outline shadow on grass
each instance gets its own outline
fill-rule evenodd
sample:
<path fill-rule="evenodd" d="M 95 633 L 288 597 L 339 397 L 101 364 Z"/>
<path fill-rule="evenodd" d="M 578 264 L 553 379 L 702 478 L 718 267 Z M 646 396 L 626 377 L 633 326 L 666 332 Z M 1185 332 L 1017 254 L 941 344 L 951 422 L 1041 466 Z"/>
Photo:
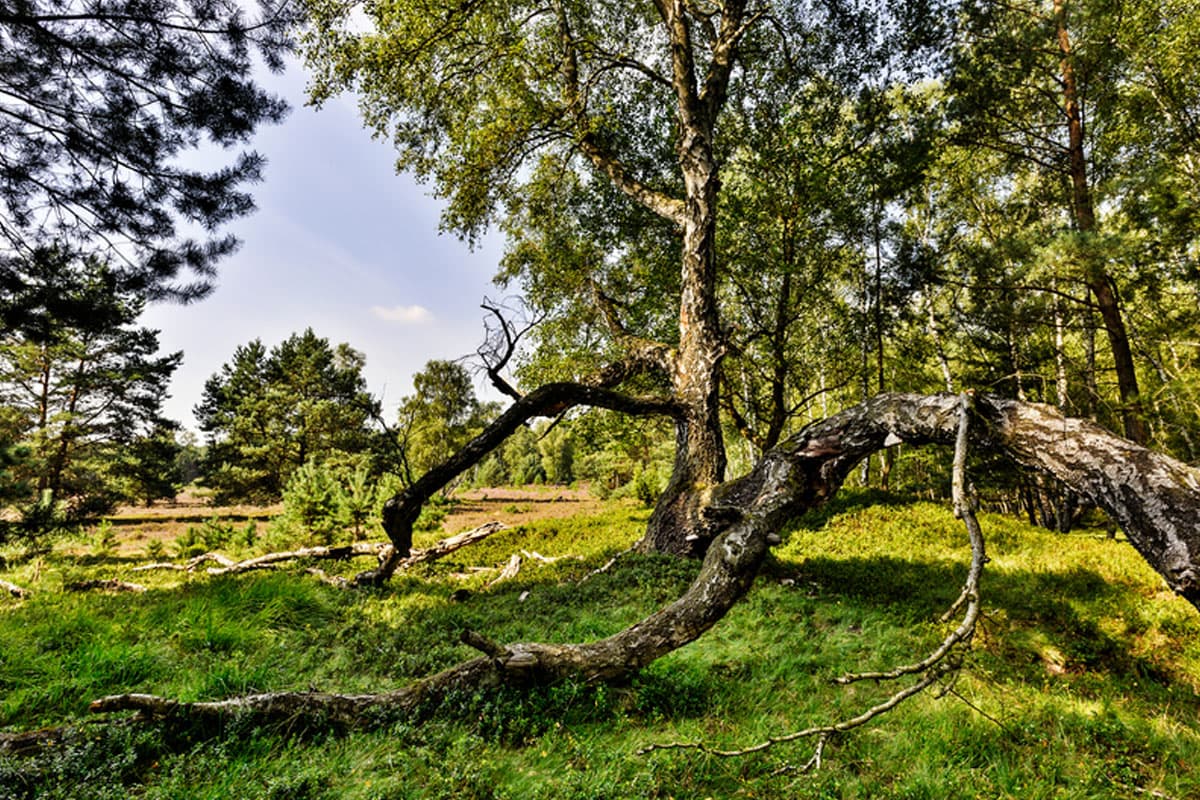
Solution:
<path fill-rule="evenodd" d="M 1101 627 L 1102 618 L 1138 617 L 1140 596 L 1124 586 L 1108 582 L 1100 573 L 1077 566 L 1066 571 L 986 570 L 981 581 L 985 619 L 982 625 L 994 625 L 1003 618 L 1005 629 L 998 631 L 996 652 L 1027 678 L 1045 675 L 1045 665 L 1035 642 L 1045 640 L 1060 652 L 1064 663 L 1053 665 L 1065 673 L 1101 672 L 1122 680 L 1146 680 L 1168 688 L 1176 683 L 1173 677 L 1151 659 L 1133 652 L 1133 642 L 1116 637 Z M 958 597 L 966 566 L 950 562 L 916 561 L 887 556 L 848 558 L 810 557 L 791 573 L 799 588 L 818 589 L 820 598 L 843 598 L 879 610 L 903 624 L 934 620 Z"/>

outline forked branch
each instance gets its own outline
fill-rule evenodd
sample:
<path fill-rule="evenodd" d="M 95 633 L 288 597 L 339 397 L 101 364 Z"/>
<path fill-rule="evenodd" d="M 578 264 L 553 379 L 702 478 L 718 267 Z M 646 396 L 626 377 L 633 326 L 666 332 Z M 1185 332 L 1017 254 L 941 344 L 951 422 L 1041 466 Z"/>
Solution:
<path fill-rule="evenodd" d="M 962 621 L 935 650 L 922 660 L 886 671 L 864 672 L 845 675 L 835 679 L 835 683 L 844 685 L 863 680 L 895 680 L 911 675 L 921 675 L 920 680 L 894 693 L 885 700 L 854 717 L 835 723 L 812 727 L 768 739 L 744 748 L 727 750 L 714 748 L 702 742 L 675 742 L 664 744 L 652 744 L 637 751 L 641 755 L 664 749 L 693 749 L 721 757 L 738 757 L 764 751 L 778 744 L 816 737 L 817 741 L 813 754 L 801 770 L 819 768 L 826 743 L 831 736 L 858 728 L 891 711 L 908 699 L 954 675 L 962 664 L 957 651 L 969 645 L 974 633 L 980 606 L 978 582 L 987 559 L 982 535 L 967 488 L 965 473 L 969 441 L 969 422 L 973 407 L 973 395 L 965 393 L 961 396 L 953 466 L 952 497 L 956 516 L 964 521 L 970 542 L 972 557 L 965 586 L 952 611 L 965 600 L 967 608 Z"/>

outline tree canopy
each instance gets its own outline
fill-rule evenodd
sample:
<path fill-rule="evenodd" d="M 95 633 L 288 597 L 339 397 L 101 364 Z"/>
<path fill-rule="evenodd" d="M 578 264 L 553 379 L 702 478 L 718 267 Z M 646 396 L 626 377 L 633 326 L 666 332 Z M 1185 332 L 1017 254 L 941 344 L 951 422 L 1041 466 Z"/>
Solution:
<path fill-rule="evenodd" d="M 63 512 L 71 519 L 107 510 L 118 500 L 173 495 L 169 478 L 164 488 L 161 477 L 154 487 L 137 476 L 144 458 L 153 456 L 149 441 L 173 436 L 174 425 L 160 415 L 168 384 L 183 354 L 159 355 L 158 331 L 135 326 L 144 304 L 140 294 L 119 289 L 120 283 L 106 264 L 95 260 L 68 262 L 55 258 L 30 264 L 26 271 L 38 279 L 27 288 L 28 305 L 22 309 L 30 321 L 23 329 L 9 329 L 0 339 L 0 413 L 4 422 L 0 441 L 23 444 L 26 456 L 9 467 L 8 480 L 20 481 L 25 491 L 14 499 L 33 523 L 52 522 Z M 98 310 L 90 324 L 75 324 L 73 309 L 79 307 Z"/>
<path fill-rule="evenodd" d="M 309 329 L 289 337 L 268 351 L 259 339 L 237 348 L 230 361 L 206 382 L 202 400 L 194 410 L 208 444 L 202 479 L 222 498 L 278 499 L 294 471 L 311 460 L 319 461 L 337 453 L 370 451 L 375 435 L 373 424 L 379 413 L 378 403 L 367 393 L 362 371 L 365 358 L 346 344 L 333 345 Z"/>
<path fill-rule="evenodd" d="M 218 229 L 254 208 L 244 186 L 260 179 L 265 159 L 253 152 L 241 153 L 217 169 L 190 167 L 182 157 L 204 146 L 227 148 L 245 143 L 260 124 L 280 121 L 287 109 L 283 101 L 257 86 L 253 74 L 257 59 L 271 69 L 280 69 L 298 11 L 293 3 L 264 0 L 253 14 L 234 0 L 7 0 L 0 4 L 0 213 L 0 286 L 22 281 L 20 266 L 41 249 L 52 246 L 73 256 L 111 259 L 114 275 L 135 290 L 193 300 L 207 292 L 216 262 L 236 249 L 236 240 Z"/>

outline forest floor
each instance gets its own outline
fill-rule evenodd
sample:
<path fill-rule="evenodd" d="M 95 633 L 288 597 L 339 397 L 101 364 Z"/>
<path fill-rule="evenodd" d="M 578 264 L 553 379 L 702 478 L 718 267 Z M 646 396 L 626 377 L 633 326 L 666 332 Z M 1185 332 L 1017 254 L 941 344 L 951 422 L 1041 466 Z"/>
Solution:
<path fill-rule="evenodd" d="M 733 748 L 858 714 L 896 690 L 888 685 L 833 686 L 832 678 L 849 671 L 880 669 L 921 658 L 953 627 L 937 620 L 962 587 L 968 554 L 960 524 L 941 503 L 845 490 L 833 504 L 789 527 L 745 600 L 702 638 L 652 665 L 626 687 L 566 683 L 548 688 L 482 691 L 452 698 L 420 720 L 392 719 L 356 732 L 239 723 L 204 732 L 175 725 L 97 724 L 86 709 L 90 700 L 113 693 L 144 692 L 194 701 L 279 689 L 384 692 L 475 655 L 457 637 L 467 627 L 498 641 L 586 641 L 614 633 L 674 599 L 696 575 L 696 563 L 626 553 L 606 573 L 593 572 L 637 540 L 649 512 L 628 501 L 599 501 L 583 492 L 550 488 L 469 492 L 438 529 L 420 533 L 417 546 L 495 518 L 511 527 L 441 560 L 412 568 L 381 589 L 345 591 L 306 574 L 303 562 L 267 572 L 214 576 L 197 571 L 133 571 L 149 560 L 177 561 L 210 544 L 232 559 L 293 545 L 267 521 L 273 509 L 215 509 L 199 506 L 127 510 L 121 521 L 43 543 L 0 546 L 0 578 L 30 590 L 23 600 L 0 593 L 0 733 L 71 724 L 79 728 L 66 742 L 31 755 L 0 754 L 0 800 L 11 798 L 530 798 L 1066 798 L 1200 798 L 1200 613 L 1171 593 L 1126 542 L 1095 528 L 1057 535 L 1000 515 L 980 515 L 991 558 L 983 579 L 984 617 L 956 684 L 919 696 L 865 728 L 830 741 L 818 770 L 804 772 L 814 743 L 803 740 L 732 760 L 687 749 L 638 754 L 648 744 L 681 741 Z M 146 592 L 69 591 L 71 584 L 113 578 L 145 585 Z M 370 559 L 319 564 L 342 576 L 371 565 Z M 501 569 L 519 556 L 518 575 L 501 581 Z"/>

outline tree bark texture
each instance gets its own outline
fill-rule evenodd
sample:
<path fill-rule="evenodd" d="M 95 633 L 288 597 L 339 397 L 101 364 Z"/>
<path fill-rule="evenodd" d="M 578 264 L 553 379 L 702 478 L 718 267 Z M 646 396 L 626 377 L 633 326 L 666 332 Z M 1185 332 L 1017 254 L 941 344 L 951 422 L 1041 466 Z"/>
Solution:
<path fill-rule="evenodd" d="M 766 454 L 750 474 L 717 487 L 704 514 L 705 537 L 712 539 L 698 577 L 678 600 L 611 637 L 583 644 L 493 643 L 476 633 L 466 632 L 463 641 L 485 654 L 393 692 L 368 695 L 343 695 L 315 692 L 266 693 L 213 702 L 183 703 L 149 695 L 129 694 L 99 699 L 91 707 L 98 712 L 135 710 L 151 716 L 186 716 L 206 721 L 236 714 L 252 714 L 267 719 L 313 718 L 349 726 L 369 725 L 387 715 L 415 713 L 454 689 L 548 682 L 569 678 L 591 681 L 622 681 L 663 655 L 700 637 L 749 590 L 772 540 L 789 519 L 828 500 L 859 461 L 892 443 L 954 443 L 962 405 L 959 396 L 886 394 L 811 425 Z M 1173 590 L 1200 607 L 1200 471 L 1118 437 L 1089 422 L 1062 417 L 1053 407 L 979 396 L 970 428 L 972 445 L 1003 452 L 1024 466 L 1051 474 L 1113 515 L 1122 524 L 1130 541 Z"/>

